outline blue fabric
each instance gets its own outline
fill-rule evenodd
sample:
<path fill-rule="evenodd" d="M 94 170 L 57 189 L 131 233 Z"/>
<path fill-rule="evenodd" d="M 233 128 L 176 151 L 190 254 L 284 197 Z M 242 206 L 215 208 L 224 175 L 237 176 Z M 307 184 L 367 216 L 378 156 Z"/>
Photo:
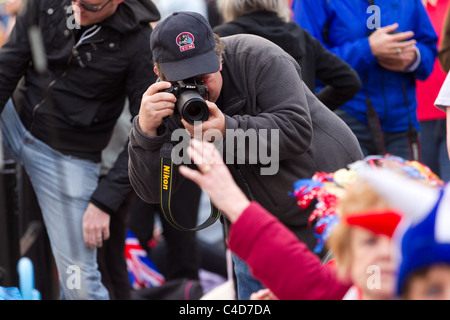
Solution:
<path fill-rule="evenodd" d="M 408 277 L 417 270 L 439 264 L 450 264 L 450 243 L 440 241 L 436 239 L 435 232 L 439 207 L 445 191 L 441 190 L 440 196 L 436 204 L 425 219 L 417 224 L 411 226 L 406 230 L 401 239 L 401 261 L 398 272 L 397 287 L 397 294 L 401 295 Z M 450 212 L 446 211 L 439 214 L 447 214 Z"/>
<path fill-rule="evenodd" d="M 446 182 L 450 181 L 450 162 L 447 149 L 446 128 L 446 119 L 440 119 L 438 120 L 433 120 L 421 121 L 420 124 L 421 128 L 420 133 L 422 157 L 421 162 L 428 167 L 444 181 Z"/>
<path fill-rule="evenodd" d="M 431 74 L 437 53 L 437 36 L 425 10 L 420 0 L 376 0 L 375 4 L 379 7 L 381 27 L 396 23 L 400 24 L 397 31 L 413 31 L 420 54 L 420 63 L 414 72 L 393 72 L 379 66 L 370 49 L 368 35 L 375 30 L 373 22 L 374 13 L 367 0 L 293 0 L 294 20 L 318 39 L 332 52 L 336 54 L 352 66 L 358 73 L 362 82 L 362 87 L 355 97 L 340 108 L 345 111 L 363 123 L 367 124 L 366 115 L 366 93 L 368 92 L 371 101 L 379 116 L 383 131 L 388 132 L 407 131 L 410 118 L 415 128 L 419 131 L 419 126 L 416 113 L 415 79 L 424 80 Z M 324 40 L 323 31 L 328 22 L 328 42 Z M 402 88 L 403 84 L 406 89 L 406 100 Z M 318 91 L 322 87 L 318 84 Z M 365 76 L 366 72 L 368 76 L 366 81 Z"/>
<path fill-rule="evenodd" d="M 358 141 L 365 158 L 370 155 L 378 154 L 372 138 L 372 134 L 368 126 L 350 115 L 346 112 L 338 109 L 335 112 L 352 130 L 358 138 Z M 407 132 L 403 131 L 401 132 L 385 132 L 383 133 L 386 149 L 386 153 L 400 157 L 406 160 L 412 160 L 410 147 Z"/>
<path fill-rule="evenodd" d="M 23 298 L 18 288 L 16 287 L 1 287 L 0 285 L 0 300 L 23 300 Z"/>
<path fill-rule="evenodd" d="M 94 300 L 109 299 L 108 292 L 101 282 L 101 276 L 98 268 L 96 251 L 87 247 L 83 240 L 82 227 L 82 220 L 91 196 L 97 185 L 100 168 L 100 164 L 64 155 L 32 136 L 25 128 L 18 117 L 11 99 L 9 99 L 1 115 L 0 120 L 4 144 L 23 166 L 28 174 L 40 206 L 58 271 L 61 299 L 82 300 L 92 299 Z"/>
<path fill-rule="evenodd" d="M 237 300 L 249 300 L 251 294 L 265 288 L 262 284 L 252 276 L 248 267 L 246 263 L 235 255 L 233 254 L 232 256 L 234 264 L 234 271 L 236 276 L 237 286 Z"/>

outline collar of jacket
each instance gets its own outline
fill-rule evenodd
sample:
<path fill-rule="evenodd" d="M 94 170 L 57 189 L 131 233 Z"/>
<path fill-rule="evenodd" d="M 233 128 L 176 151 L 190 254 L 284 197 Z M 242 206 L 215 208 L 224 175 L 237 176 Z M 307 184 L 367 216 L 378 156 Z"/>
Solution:
<path fill-rule="evenodd" d="M 160 19 L 160 15 L 154 3 L 150 0 L 126 0 L 119 4 L 115 13 L 110 17 L 99 23 L 100 26 L 111 28 L 123 34 L 124 34 L 138 30 L 144 26 L 148 26 L 150 22 L 158 21 Z M 70 0 L 66 0 L 64 6 L 72 5 Z"/>
<path fill-rule="evenodd" d="M 296 59 L 301 59 L 306 54 L 305 41 L 305 31 L 299 25 L 292 21 L 286 23 L 274 12 L 270 12 L 261 10 L 252 12 L 237 18 L 228 24 L 236 25 L 241 28 L 242 32 L 240 33 L 249 33 L 257 35 L 267 39 L 275 43 L 281 47 L 292 56 Z"/>

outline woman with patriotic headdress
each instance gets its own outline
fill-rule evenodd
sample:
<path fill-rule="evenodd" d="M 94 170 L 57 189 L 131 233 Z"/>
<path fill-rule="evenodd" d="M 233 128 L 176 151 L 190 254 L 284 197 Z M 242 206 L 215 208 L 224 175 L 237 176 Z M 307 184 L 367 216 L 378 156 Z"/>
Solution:
<path fill-rule="evenodd" d="M 233 180 L 223 161 L 219 152 L 214 152 L 213 144 L 198 141 L 194 139 L 188 152 L 201 171 L 192 170 L 186 167 L 180 167 L 181 174 L 197 183 L 202 189 L 206 191 L 216 206 L 229 218 L 232 224 L 228 240 L 229 248 L 248 264 L 253 275 L 263 283 L 278 299 L 388 299 L 395 297 L 396 263 L 392 254 L 393 239 L 402 216 L 373 184 L 368 182 L 365 172 L 374 171 L 380 166 L 388 167 L 402 171 L 409 181 L 416 179 L 439 184 L 439 180 L 425 168 L 396 158 L 388 159 L 384 157 L 366 159 L 365 163 L 356 163 L 348 172 L 318 173 L 310 181 L 303 180 L 294 186 L 293 196 L 297 197 L 299 205 L 308 205 L 309 201 L 317 200 L 317 209 L 311 221 L 312 226 L 325 217 L 336 217 L 330 239 L 322 239 L 323 243 L 328 242 L 336 263 L 324 263 L 272 215 L 256 202 L 248 200 Z M 207 164 L 211 169 L 202 173 L 202 168 Z M 384 185 L 390 183 L 384 179 Z"/>
<path fill-rule="evenodd" d="M 396 232 L 395 240 L 397 277 L 396 278 L 396 296 L 406 299 L 433 300 L 443 299 L 450 300 L 450 185 L 440 185 L 436 188 L 416 181 L 411 181 L 394 173 L 393 172 L 369 172 L 363 173 L 366 179 L 391 205 L 404 213 L 404 217 Z M 389 185 L 382 185 L 385 180 L 389 180 Z"/>

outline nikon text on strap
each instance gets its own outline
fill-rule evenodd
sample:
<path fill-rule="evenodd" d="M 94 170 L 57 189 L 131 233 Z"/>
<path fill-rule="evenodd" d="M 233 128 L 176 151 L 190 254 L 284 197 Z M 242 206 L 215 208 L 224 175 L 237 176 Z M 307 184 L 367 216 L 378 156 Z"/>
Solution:
<path fill-rule="evenodd" d="M 172 143 L 165 143 L 160 151 L 161 165 L 161 170 L 160 174 L 161 178 L 161 182 L 160 184 L 161 188 L 160 197 L 161 197 L 160 202 L 162 212 L 165 219 L 175 228 L 179 230 L 186 231 L 196 231 L 204 229 L 210 226 L 215 223 L 220 216 L 220 211 L 211 203 L 211 212 L 209 218 L 200 225 L 196 227 L 192 228 L 187 228 L 183 226 L 176 222 L 172 214 L 171 209 L 171 195 L 172 191 L 173 169 L 173 162 L 171 158 L 171 155 L 173 147 Z"/>

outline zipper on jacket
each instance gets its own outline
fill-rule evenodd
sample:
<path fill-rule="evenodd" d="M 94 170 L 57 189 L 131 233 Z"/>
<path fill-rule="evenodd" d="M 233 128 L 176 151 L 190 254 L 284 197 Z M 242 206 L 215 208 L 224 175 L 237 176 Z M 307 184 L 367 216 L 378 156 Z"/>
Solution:
<path fill-rule="evenodd" d="M 98 40 L 89 42 L 83 42 L 98 33 L 101 29 L 101 26 L 94 25 L 94 26 L 85 31 L 82 35 L 77 43 L 73 47 L 67 63 L 67 67 L 65 71 L 57 78 L 51 81 L 46 88 L 44 98 L 37 104 L 33 107 L 32 114 L 32 119 L 31 124 L 29 130 L 31 132 L 34 126 L 35 122 L 35 115 L 38 108 L 46 101 L 49 96 L 50 90 L 56 83 L 58 81 L 67 75 L 71 61 L 75 57 L 80 66 L 84 69 L 85 65 L 82 61 L 77 49 L 80 46 L 84 44 L 96 43 L 103 42 L 103 38 Z M 89 34 L 87 33 L 92 32 Z"/>
<path fill-rule="evenodd" d="M 51 81 L 46 88 L 44 98 L 37 104 L 33 107 L 32 114 L 32 119 L 31 124 L 29 130 L 31 132 L 34 126 L 35 122 L 35 114 L 38 108 L 46 101 L 50 94 L 50 90 L 54 85 L 54 84 L 62 78 L 67 75 L 68 71 L 68 67 L 58 78 L 57 78 Z M 73 52 L 72 52 L 68 60 L 67 66 L 69 66 L 72 60 L 73 56 Z"/>
<path fill-rule="evenodd" d="M 234 166 L 236 169 L 244 184 L 247 190 L 248 194 L 249 197 L 251 201 L 255 201 L 255 198 L 250 188 L 247 180 L 240 169 L 237 164 L 234 164 Z"/>

